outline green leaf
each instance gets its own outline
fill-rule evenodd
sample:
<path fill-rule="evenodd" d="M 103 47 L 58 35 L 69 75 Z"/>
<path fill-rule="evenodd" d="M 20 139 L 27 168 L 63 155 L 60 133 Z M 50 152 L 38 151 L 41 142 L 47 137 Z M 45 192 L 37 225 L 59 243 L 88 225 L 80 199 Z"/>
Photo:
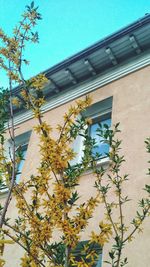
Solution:
<path fill-rule="evenodd" d="M 109 255 L 111 259 L 114 259 L 115 258 L 114 253 L 114 251 L 111 251 L 110 253 L 109 251 Z"/>
<path fill-rule="evenodd" d="M 31 4 L 31 9 L 35 8 L 34 7 L 34 1 L 32 1 Z"/>

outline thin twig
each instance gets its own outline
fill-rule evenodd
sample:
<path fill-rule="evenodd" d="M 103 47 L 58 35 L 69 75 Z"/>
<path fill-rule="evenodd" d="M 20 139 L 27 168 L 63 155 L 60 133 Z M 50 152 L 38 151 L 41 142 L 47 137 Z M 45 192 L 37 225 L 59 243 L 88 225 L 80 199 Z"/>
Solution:
<path fill-rule="evenodd" d="M 14 237 L 9 233 L 8 232 L 4 230 L 4 233 L 8 236 L 16 243 L 24 249 L 35 261 L 36 262 L 42 266 L 45 267 L 45 265 L 41 262 L 43 261 L 38 260 L 36 256 L 29 251 L 31 250 L 28 249 L 22 244 Z"/>
<path fill-rule="evenodd" d="M 8 194 L 2 211 L 0 219 L 0 228 L 2 228 L 5 218 L 6 213 L 10 202 L 11 197 L 15 182 L 15 170 L 16 166 L 15 157 L 15 140 L 14 123 L 14 116 L 12 102 L 12 80 L 10 76 L 9 78 L 9 82 L 10 98 L 10 111 L 11 127 L 11 135 L 13 140 L 12 149 L 12 155 L 13 159 L 12 166 L 12 172 L 10 186 Z M 10 61 L 9 59 L 9 70 L 11 70 L 11 66 Z"/>

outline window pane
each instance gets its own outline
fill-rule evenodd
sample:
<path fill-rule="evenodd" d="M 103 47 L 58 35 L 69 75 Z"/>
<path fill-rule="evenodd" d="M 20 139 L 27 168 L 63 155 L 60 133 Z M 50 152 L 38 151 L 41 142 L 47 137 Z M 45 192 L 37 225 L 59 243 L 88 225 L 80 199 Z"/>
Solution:
<path fill-rule="evenodd" d="M 26 145 L 22 147 L 22 156 L 23 158 L 19 163 L 17 167 L 17 172 L 18 174 L 16 176 L 16 183 L 18 183 L 20 178 L 21 173 L 22 171 L 26 156 L 27 149 L 27 145 Z"/>
<path fill-rule="evenodd" d="M 101 267 L 102 261 L 102 254 L 100 254 L 96 264 L 95 267 Z"/>
<path fill-rule="evenodd" d="M 95 138 L 96 143 L 96 147 L 94 148 L 93 149 L 93 155 L 96 155 L 94 154 L 99 153 L 101 155 L 100 158 L 106 157 L 106 153 L 109 153 L 109 145 L 105 143 L 101 142 L 103 141 L 103 138 L 97 135 L 97 130 L 99 127 L 98 123 L 95 123 L 91 125 L 90 130 L 90 135 L 94 140 Z M 110 128 L 111 124 L 111 119 L 109 118 L 101 121 L 100 122 L 102 126 L 103 129 L 104 124 L 107 124 Z"/>
<path fill-rule="evenodd" d="M 75 261 L 79 262 L 83 259 L 85 259 L 88 265 L 88 261 L 90 264 L 90 258 L 86 259 L 87 255 L 84 250 L 84 246 L 88 244 L 89 244 L 89 247 L 90 251 L 96 252 L 97 255 L 99 255 L 97 260 L 95 257 L 95 263 L 91 266 L 94 267 L 101 267 L 102 261 L 102 249 L 100 245 L 96 243 L 89 243 L 91 244 L 87 243 L 90 241 L 80 241 L 77 245 L 75 249 L 72 250 L 72 253 L 75 259 Z M 69 266 L 71 267 L 73 265 Z M 76 267 L 76 266 L 77 265 L 73 266 Z"/>

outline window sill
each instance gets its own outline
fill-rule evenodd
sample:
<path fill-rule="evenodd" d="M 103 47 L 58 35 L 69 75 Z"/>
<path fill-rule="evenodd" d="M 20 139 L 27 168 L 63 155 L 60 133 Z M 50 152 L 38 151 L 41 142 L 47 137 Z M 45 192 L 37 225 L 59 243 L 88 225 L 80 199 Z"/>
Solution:
<path fill-rule="evenodd" d="M 102 167 L 107 168 L 110 163 L 110 161 L 109 157 L 104 157 L 106 158 L 103 158 L 97 161 L 97 168 L 98 168 Z M 89 166 L 88 170 L 85 171 L 82 176 L 90 174 L 93 172 L 90 166 Z"/>
<path fill-rule="evenodd" d="M 98 167 L 103 165 L 107 165 L 111 162 L 110 161 L 109 157 L 105 157 L 97 161 L 97 165 Z"/>

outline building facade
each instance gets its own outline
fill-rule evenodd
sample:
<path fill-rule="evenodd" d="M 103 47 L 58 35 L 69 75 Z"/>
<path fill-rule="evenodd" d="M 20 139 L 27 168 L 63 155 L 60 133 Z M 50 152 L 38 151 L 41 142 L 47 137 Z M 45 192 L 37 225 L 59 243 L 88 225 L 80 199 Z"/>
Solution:
<path fill-rule="evenodd" d="M 123 171 L 130 174 L 128 185 L 124 190 L 133 200 L 130 204 L 125 207 L 126 220 L 131 220 L 137 208 L 137 202 L 143 195 L 143 188 L 146 183 L 148 184 L 149 178 L 146 174 L 148 169 L 148 156 L 145 149 L 144 140 L 150 136 L 150 128 L 149 126 L 150 116 L 150 25 L 150 14 L 102 40 L 94 45 L 84 50 L 79 53 L 44 72 L 50 83 L 44 90 L 47 101 L 43 108 L 43 115 L 45 120 L 54 128 L 61 122 L 63 114 L 68 110 L 69 106 L 74 104 L 75 100 L 84 98 L 85 95 L 90 94 L 93 100 L 93 104 L 88 110 L 86 116 L 94 118 L 91 132 L 94 136 L 94 128 L 99 119 L 112 125 L 116 123 L 120 122 L 122 145 L 122 150 L 126 160 L 123 166 Z M 20 167 L 21 176 L 16 179 L 25 179 L 35 172 L 39 162 L 38 151 L 38 145 L 39 141 L 32 127 L 36 125 L 36 119 L 33 118 L 31 111 L 27 111 L 17 108 L 15 112 L 16 138 L 17 145 L 24 145 L 25 162 L 21 162 Z M 128 255 L 129 265 L 126 266 L 148 267 L 150 263 L 150 223 L 148 218 L 143 224 L 143 233 L 136 236 L 132 243 L 129 243 L 125 249 L 125 254 Z M 95 191 L 93 183 L 90 172 L 82 176 L 80 182 L 80 192 L 85 199 L 88 199 Z M 19 267 L 19 258 L 22 252 L 17 246 L 10 246 L 4 251 L 7 259 L 6 267 Z M 83 241 L 87 239 L 89 234 L 93 227 L 96 227 L 96 222 L 101 220 L 101 212 L 96 211 L 91 224 L 83 237 Z M 102 267 L 107 267 L 103 260 L 108 260 L 107 255 L 112 242 L 103 247 L 102 258 Z M 9 207 L 9 217 L 15 218 L 16 211 L 14 201 L 12 200 Z M 82 144 L 81 140 L 77 140 L 76 149 L 77 147 L 78 159 L 82 153 Z M 1 192 L 0 198 L 3 203 L 5 199 L 7 192 Z M 15 87 L 14 94 L 19 95 L 20 89 Z M 107 165 L 108 159 L 102 159 L 101 164 Z"/>

